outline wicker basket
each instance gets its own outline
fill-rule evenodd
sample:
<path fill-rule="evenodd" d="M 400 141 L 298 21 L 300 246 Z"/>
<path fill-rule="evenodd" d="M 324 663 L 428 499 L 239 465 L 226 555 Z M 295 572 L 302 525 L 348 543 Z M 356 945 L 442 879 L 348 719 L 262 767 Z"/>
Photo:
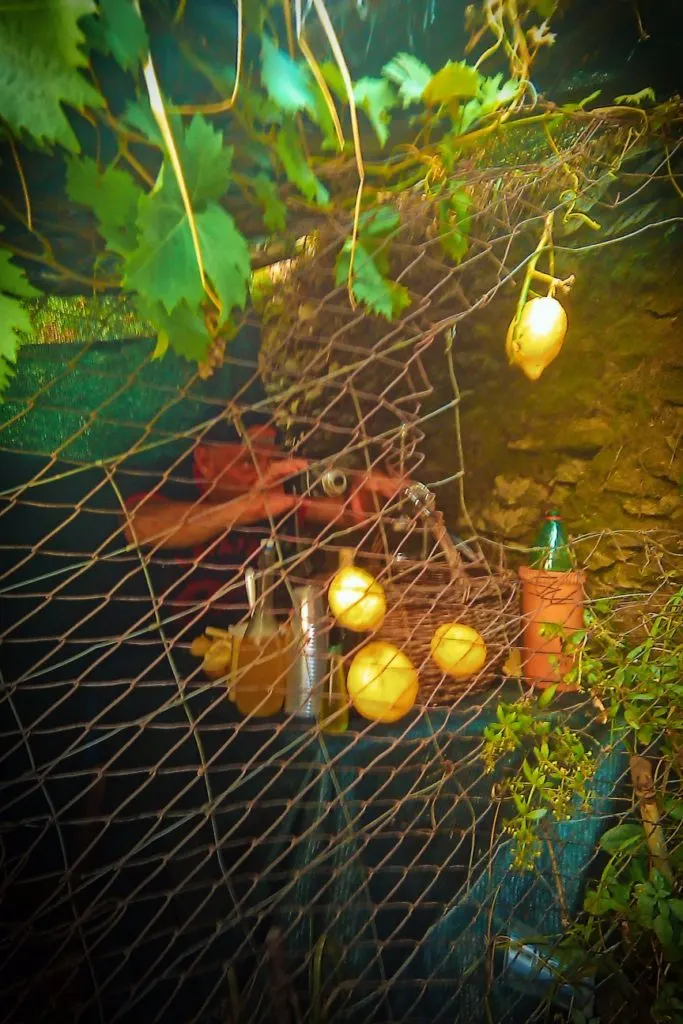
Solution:
<path fill-rule="evenodd" d="M 465 564 L 445 528 L 441 514 L 435 511 L 430 520 L 431 530 L 445 557 L 446 564 L 433 560 L 422 562 L 397 557 L 385 561 L 381 577 L 386 592 L 388 612 L 376 638 L 386 640 L 404 651 L 419 672 L 418 706 L 448 707 L 464 694 L 490 685 L 501 677 L 503 665 L 520 632 L 519 584 L 516 573 L 503 569 L 493 571 L 484 561 Z M 483 636 L 487 649 L 487 661 L 478 673 L 465 679 L 455 679 L 442 673 L 431 657 L 430 642 L 436 628 L 445 622 L 457 622 L 473 627 Z"/>
<path fill-rule="evenodd" d="M 501 676 L 502 666 L 519 632 L 520 620 L 517 576 L 510 572 L 485 573 L 480 567 L 465 568 L 460 579 L 453 579 L 447 569 L 432 568 L 418 572 L 419 563 L 413 563 L 417 578 L 412 582 L 385 582 L 388 611 L 378 637 L 394 644 L 406 653 L 420 674 L 417 704 L 434 707 L 451 705 L 464 693 L 490 685 Z M 456 679 L 443 674 L 431 657 L 430 644 L 434 632 L 439 625 L 451 621 L 471 626 L 481 634 L 487 647 L 487 660 L 482 669 L 475 675 L 466 679 Z M 401 573 L 410 567 L 402 561 Z"/>

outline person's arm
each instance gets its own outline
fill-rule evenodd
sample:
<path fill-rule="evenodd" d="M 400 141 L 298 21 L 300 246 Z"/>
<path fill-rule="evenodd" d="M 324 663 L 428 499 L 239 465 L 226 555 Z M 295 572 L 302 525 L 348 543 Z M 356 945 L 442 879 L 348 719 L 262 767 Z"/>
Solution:
<path fill-rule="evenodd" d="M 352 526 L 366 522 L 382 511 L 388 502 L 395 501 L 403 490 L 410 482 L 407 478 L 391 477 L 381 474 L 356 472 L 353 476 L 349 497 L 340 498 L 322 498 L 304 499 L 302 506 L 302 520 L 320 524 L 335 524 L 341 526 Z"/>
<path fill-rule="evenodd" d="M 175 549 L 191 547 L 210 540 L 236 526 L 258 522 L 271 516 L 276 518 L 292 509 L 298 500 L 296 495 L 290 495 L 278 490 L 271 490 L 242 495 L 222 503 L 175 501 L 161 497 L 142 501 L 136 508 L 128 509 L 125 525 L 125 533 L 128 540 L 141 545 L 152 545 L 160 549 Z"/>

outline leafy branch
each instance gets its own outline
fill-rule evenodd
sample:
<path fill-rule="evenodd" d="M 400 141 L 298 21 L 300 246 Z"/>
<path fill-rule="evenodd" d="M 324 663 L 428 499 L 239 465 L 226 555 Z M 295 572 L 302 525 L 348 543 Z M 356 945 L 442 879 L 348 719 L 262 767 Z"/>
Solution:
<path fill-rule="evenodd" d="M 328 221 L 345 222 L 352 211 L 351 228 L 337 255 L 335 274 L 339 286 L 345 278 L 353 301 L 375 316 L 394 321 L 412 304 L 408 290 L 392 276 L 392 233 L 373 234 L 364 218 L 387 209 L 387 197 L 415 191 L 436 202 L 439 244 L 446 259 L 459 265 L 469 250 L 473 198 L 457 171 L 460 159 L 482 159 L 486 141 L 520 126 L 591 116 L 584 109 L 534 111 L 535 97 L 528 87 L 529 68 L 539 47 L 552 41 L 546 25 L 556 5 L 548 0 L 514 4 L 509 0 L 483 0 L 468 52 L 491 35 L 494 41 L 475 62 L 451 60 L 435 71 L 410 54 L 398 53 L 377 76 L 351 81 L 323 0 L 315 0 L 314 9 L 332 49 L 334 60 L 318 62 L 285 0 L 287 48 L 279 42 L 272 0 L 239 2 L 235 74 L 217 69 L 193 52 L 181 34 L 178 41 L 184 58 L 203 75 L 218 100 L 194 106 L 159 90 L 145 23 L 135 0 L 32 0 L 30 15 L 20 4 L 0 13 L 0 100 L 4 129 L 16 151 L 23 142 L 39 148 L 50 162 L 66 162 L 66 198 L 76 207 L 90 212 L 100 243 L 94 266 L 107 274 L 98 281 L 58 262 L 31 214 L 23 225 L 39 243 L 38 253 L 22 248 L 22 256 L 71 281 L 88 281 L 93 288 L 114 287 L 133 297 L 139 311 L 159 332 L 159 353 L 169 347 L 186 358 L 200 362 L 229 339 L 248 300 L 252 274 L 251 249 Z M 99 84 L 97 69 L 102 59 L 115 62 L 135 99 L 121 115 Z M 405 110 L 415 130 L 414 141 L 391 146 L 394 117 Z M 481 67 L 501 46 L 509 58 L 510 76 L 486 76 Z M 11 341 L 5 341 L 6 365 L 11 365 L 27 323 L 14 310 Z M 359 130 L 374 134 L 384 158 L 374 162 L 362 160 Z M 80 154 L 87 121 L 108 144 Z M 620 107 L 646 125 L 662 112 Z M 245 63 L 247 37 L 258 37 L 258 58 Z M 16 157 L 29 212 L 30 186 Z M 116 154 L 108 161 L 99 154 L 109 151 L 113 140 Z M 626 98 L 632 102 L 647 98 L 646 92 Z M 351 123 L 354 147 L 345 140 Z M 542 16 L 543 31 L 533 22 Z"/>

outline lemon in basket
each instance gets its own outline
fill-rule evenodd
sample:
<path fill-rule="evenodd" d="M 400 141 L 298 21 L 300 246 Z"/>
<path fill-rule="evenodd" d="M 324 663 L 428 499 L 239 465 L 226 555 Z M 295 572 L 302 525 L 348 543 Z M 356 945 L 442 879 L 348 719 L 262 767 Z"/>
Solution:
<path fill-rule="evenodd" d="M 348 565 L 339 570 L 330 583 L 328 597 L 330 609 L 340 626 L 355 632 L 366 632 L 377 628 L 383 621 L 386 611 L 386 600 L 383 587 L 369 572 L 354 565 Z"/>
<path fill-rule="evenodd" d="M 384 641 L 373 641 L 362 648 L 352 660 L 347 677 L 347 688 L 350 699 L 358 713 L 369 720 L 387 723 L 395 722 L 409 712 L 415 703 L 418 691 L 418 675 L 409 658 L 395 646 Z"/>
<path fill-rule="evenodd" d="M 457 679 L 463 679 L 473 675 L 485 665 L 487 650 L 482 636 L 474 629 L 465 625 L 453 622 L 440 625 L 435 631 L 431 641 L 431 654 L 433 659 L 443 672 Z"/>

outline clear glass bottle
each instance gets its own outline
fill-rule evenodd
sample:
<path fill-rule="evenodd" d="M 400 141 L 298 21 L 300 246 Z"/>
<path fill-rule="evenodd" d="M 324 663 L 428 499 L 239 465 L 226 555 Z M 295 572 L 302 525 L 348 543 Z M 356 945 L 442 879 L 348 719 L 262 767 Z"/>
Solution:
<path fill-rule="evenodd" d="M 273 604 L 273 566 L 275 554 L 273 542 L 265 542 L 260 553 L 254 609 L 245 631 L 239 642 L 239 648 L 236 660 L 235 702 L 241 714 L 262 717 L 277 714 L 283 705 L 289 660 L 289 645 L 286 636 L 275 615 Z"/>
<path fill-rule="evenodd" d="M 575 570 L 575 562 L 565 527 L 561 516 L 557 510 L 547 510 L 543 524 L 537 535 L 532 549 L 531 568 L 552 572 L 566 572 Z"/>
<path fill-rule="evenodd" d="M 329 673 L 323 684 L 319 714 L 319 722 L 323 731 L 331 733 L 339 733 L 344 732 L 348 729 L 349 721 L 349 704 L 346 686 L 346 671 L 344 653 L 344 632 L 336 628 L 331 631 L 329 651 Z"/>

